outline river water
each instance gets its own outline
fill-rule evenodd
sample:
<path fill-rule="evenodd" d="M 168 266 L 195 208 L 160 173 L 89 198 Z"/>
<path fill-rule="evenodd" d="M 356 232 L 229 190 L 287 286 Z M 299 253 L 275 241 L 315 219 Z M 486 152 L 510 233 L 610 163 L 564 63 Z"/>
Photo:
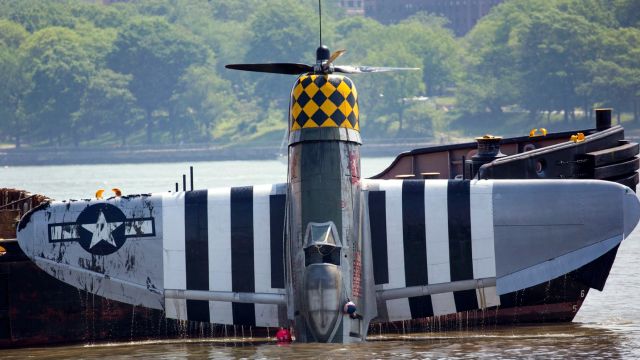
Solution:
<path fill-rule="evenodd" d="M 124 359 L 133 357 L 163 359 L 219 359 L 305 358 L 310 359 L 342 358 L 359 359 L 394 358 L 621 358 L 640 359 L 640 278 L 638 262 L 640 258 L 640 228 L 622 243 L 604 291 L 591 290 L 573 323 L 553 325 L 518 327 L 489 327 L 483 329 L 385 336 L 373 333 L 367 343 L 351 345 L 295 344 L 280 347 L 267 339 L 248 338 L 231 340 L 157 341 L 109 344 L 94 344 L 7 350 L 0 350 L 0 359 L 62 359 L 96 359 L 101 358 Z M 222 162 L 176 163 L 121 165 L 96 165 L 13 167 L 0 168 L 0 187 L 15 187 L 46 195 L 55 199 L 90 198 L 98 188 L 109 189 L 116 186 L 126 194 L 160 192 L 174 189 L 176 181 L 182 184 L 182 174 L 189 172 L 189 164 L 195 168 L 194 182 L 195 188 L 208 188 L 222 186 L 254 185 L 286 181 L 286 164 L 278 161 L 226 161 Z M 363 158 L 361 171 L 365 177 L 378 173 L 391 163 L 392 158 Z"/>

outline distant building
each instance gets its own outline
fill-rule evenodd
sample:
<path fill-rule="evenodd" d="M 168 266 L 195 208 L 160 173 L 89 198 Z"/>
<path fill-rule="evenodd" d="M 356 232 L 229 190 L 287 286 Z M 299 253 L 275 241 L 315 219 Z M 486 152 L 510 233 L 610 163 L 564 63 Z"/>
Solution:
<path fill-rule="evenodd" d="M 366 0 L 340 0 L 340 3 L 341 7 L 345 9 L 347 14 L 352 15 L 364 15 L 365 13 L 365 4 Z"/>
<path fill-rule="evenodd" d="M 504 1 L 505 0 L 341 0 L 340 3 L 342 7 L 346 9 L 347 13 L 355 15 L 360 14 L 373 18 L 384 24 L 395 23 L 407 18 L 418 12 L 425 12 L 445 17 L 449 20 L 449 26 L 457 36 L 462 36 L 472 29 L 479 19 L 486 15 L 492 7 Z"/>

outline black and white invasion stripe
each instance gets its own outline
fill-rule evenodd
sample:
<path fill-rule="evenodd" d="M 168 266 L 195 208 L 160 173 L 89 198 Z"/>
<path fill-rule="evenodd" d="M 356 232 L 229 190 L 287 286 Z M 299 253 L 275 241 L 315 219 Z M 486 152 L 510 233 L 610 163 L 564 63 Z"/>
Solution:
<path fill-rule="evenodd" d="M 285 194 L 286 184 L 249 187 L 238 187 L 164 194 L 162 204 L 164 257 L 164 290 L 192 290 L 284 294 L 284 246 Z M 279 325 L 277 305 L 236 303 L 214 301 L 165 298 L 166 316 L 170 318 L 226 324 L 261 326 L 275 326 Z"/>
<path fill-rule="evenodd" d="M 493 181 L 427 180 L 375 180 L 366 182 L 373 263 L 374 280 L 378 289 L 383 290 L 495 277 L 496 273 L 493 225 L 493 205 L 492 197 Z M 450 314 L 462 311 L 495 306 L 500 304 L 495 287 L 487 287 L 478 289 L 399 299 L 386 300 L 386 308 L 389 321 L 413 319 L 436 315 Z"/>

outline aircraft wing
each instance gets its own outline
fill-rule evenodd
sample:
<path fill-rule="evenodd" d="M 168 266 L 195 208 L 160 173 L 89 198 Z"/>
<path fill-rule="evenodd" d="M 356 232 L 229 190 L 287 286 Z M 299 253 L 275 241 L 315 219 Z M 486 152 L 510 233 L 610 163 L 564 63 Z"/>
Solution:
<path fill-rule="evenodd" d="M 562 180 L 558 181 L 424 180 L 367 180 L 362 182 L 365 192 L 365 241 L 370 241 L 379 315 L 382 320 L 395 321 L 450 314 L 467 310 L 492 308 L 500 305 L 500 296 L 554 279 L 589 263 L 616 247 L 637 223 L 638 202 L 634 193 L 624 186 L 610 182 L 584 180 L 580 181 Z M 601 289 L 604 281 L 594 280 L 588 286 Z"/>
<path fill-rule="evenodd" d="M 40 267 L 51 275 L 71 285 L 111 299 L 135 305 L 164 310 L 169 318 L 227 324 L 262 326 L 279 326 L 279 307 L 284 306 L 284 236 L 286 184 L 264 186 L 227 188 L 171 193 L 117 197 L 106 200 L 86 200 L 52 203 L 38 208 L 24 217 L 19 226 L 18 239 L 23 251 Z"/>

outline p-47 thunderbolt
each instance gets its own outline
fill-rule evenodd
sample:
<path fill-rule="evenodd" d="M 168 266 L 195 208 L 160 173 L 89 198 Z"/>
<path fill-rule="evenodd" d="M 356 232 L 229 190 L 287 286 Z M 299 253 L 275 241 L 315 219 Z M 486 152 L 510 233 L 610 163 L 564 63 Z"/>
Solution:
<path fill-rule="evenodd" d="M 395 70 L 386 68 L 333 65 L 340 53 L 319 47 L 315 65 L 281 63 L 228 65 L 234 69 L 299 75 L 291 93 L 289 125 L 289 165 L 287 183 L 115 197 L 105 200 L 51 202 L 30 212 L 19 223 L 18 238 L 21 248 L 39 267 L 61 281 L 94 294 L 133 305 L 163 310 L 167 318 L 222 324 L 293 328 L 296 341 L 342 343 L 364 340 L 371 322 L 389 322 L 485 311 L 506 311 L 529 305 L 525 294 L 534 294 L 541 287 L 564 278 L 565 292 L 581 291 L 576 310 L 589 287 L 602 289 L 620 242 L 631 233 L 640 218 L 640 204 L 633 190 L 621 184 L 598 180 L 491 180 L 481 172 L 472 179 L 361 179 L 358 95 L 353 82 L 342 74 Z M 520 293 L 520 304 L 512 299 Z"/>

